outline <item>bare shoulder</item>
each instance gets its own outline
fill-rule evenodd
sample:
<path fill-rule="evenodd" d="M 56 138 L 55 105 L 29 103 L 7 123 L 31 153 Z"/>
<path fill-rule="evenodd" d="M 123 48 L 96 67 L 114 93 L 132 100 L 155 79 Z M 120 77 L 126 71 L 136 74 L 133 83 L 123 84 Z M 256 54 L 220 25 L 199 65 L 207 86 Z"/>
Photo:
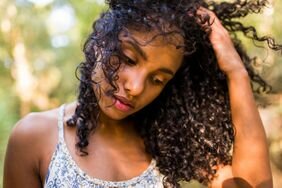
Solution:
<path fill-rule="evenodd" d="M 53 134 L 52 133 L 56 132 L 57 127 L 57 123 L 58 109 L 54 109 L 52 110 L 41 112 L 34 112 L 27 115 L 18 122 L 13 129 L 13 130 L 10 137 L 10 141 L 16 141 L 14 142 L 20 141 L 19 144 L 31 144 L 35 146 L 45 140 L 44 138 L 49 137 Z"/>
<path fill-rule="evenodd" d="M 18 122 L 13 129 L 11 134 L 9 140 L 6 152 L 5 162 L 4 167 L 4 187 L 23 187 L 23 183 L 28 187 L 40 187 L 41 182 L 40 177 L 41 173 L 42 163 L 47 158 L 43 156 L 48 156 L 49 158 L 54 150 L 57 140 L 58 130 L 57 132 L 58 109 L 53 109 L 53 110 L 42 112 L 31 113 L 27 115 Z M 9 181 L 11 180 L 17 180 L 15 181 Z"/>
<path fill-rule="evenodd" d="M 8 148 L 7 152 L 10 151 L 17 153 L 17 158 L 25 158 L 36 164 L 36 168 L 40 168 L 42 161 L 48 160 L 51 156 L 54 150 L 58 140 L 58 126 L 57 128 L 58 120 L 58 114 L 59 110 L 58 108 L 47 111 L 41 112 L 33 112 L 27 115 L 18 122 L 13 129 L 9 139 Z"/>

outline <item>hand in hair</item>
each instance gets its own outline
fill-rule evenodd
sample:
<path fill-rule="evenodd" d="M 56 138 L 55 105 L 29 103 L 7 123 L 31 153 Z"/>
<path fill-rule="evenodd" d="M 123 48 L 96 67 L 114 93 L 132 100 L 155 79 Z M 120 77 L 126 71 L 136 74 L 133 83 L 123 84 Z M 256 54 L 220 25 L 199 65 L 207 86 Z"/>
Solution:
<path fill-rule="evenodd" d="M 205 27 L 207 23 L 208 24 L 210 28 L 209 29 L 210 35 L 209 33 L 209 38 L 215 53 L 220 70 L 226 74 L 227 78 L 230 78 L 234 73 L 241 72 L 246 72 L 245 66 L 244 66 L 240 57 L 235 48 L 228 32 L 223 26 L 218 18 L 215 14 L 215 13 L 205 8 L 201 7 L 200 7 L 197 12 L 200 16 L 201 19 L 200 22 L 206 23 L 202 26 Z"/>
<path fill-rule="evenodd" d="M 235 48 L 227 30 L 223 26 L 215 14 L 211 11 L 201 7 L 197 12 L 200 16 L 199 24 L 204 23 L 202 26 L 209 34 L 210 41 L 216 56 L 217 62 L 222 72 L 224 72 L 227 77 L 230 103 L 232 119 L 232 123 L 236 132 L 234 141 L 233 152 L 232 165 L 221 165 L 215 166 L 217 173 L 214 178 L 210 183 L 210 187 L 215 188 L 250 188 L 254 187 L 265 188 L 270 188 L 273 186 L 267 148 L 265 132 L 257 109 L 250 85 L 250 81 L 245 67 L 238 53 Z M 245 102 L 241 102 L 243 98 Z M 251 146 L 255 144 L 255 148 Z"/>

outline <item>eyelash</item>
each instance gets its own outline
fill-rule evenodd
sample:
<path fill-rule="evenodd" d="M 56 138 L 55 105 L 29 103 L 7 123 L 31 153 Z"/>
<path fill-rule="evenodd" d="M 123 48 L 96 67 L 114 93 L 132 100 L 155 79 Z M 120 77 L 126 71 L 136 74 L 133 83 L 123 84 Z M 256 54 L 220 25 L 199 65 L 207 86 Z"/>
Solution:
<path fill-rule="evenodd" d="M 125 57 L 124 60 L 125 58 L 125 63 L 131 66 L 138 64 L 133 60 L 127 56 L 123 56 Z M 152 77 L 150 81 L 154 84 L 157 85 L 164 85 L 164 82 L 159 79 L 154 79 L 154 77 Z"/>
<path fill-rule="evenodd" d="M 164 85 L 164 82 L 158 79 L 156 79 L 152 78 L 151 81 L 153 84 L 158 85 Z"/>
<path fill-rule="evenodd" d="M 124 60 L 125 58 L 125 63 L 129 65 L 136 65 L 136 62 L 130 58 L 126 56 L 125 56 Z"/>

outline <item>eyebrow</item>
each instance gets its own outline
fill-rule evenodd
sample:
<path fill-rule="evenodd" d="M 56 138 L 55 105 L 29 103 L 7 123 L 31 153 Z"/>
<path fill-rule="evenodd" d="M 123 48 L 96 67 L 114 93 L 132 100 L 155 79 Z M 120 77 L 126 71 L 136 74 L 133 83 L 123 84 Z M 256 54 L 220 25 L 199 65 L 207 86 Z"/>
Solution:
<path fill-rule="evenodd" d="M 169 69 L 163 67 L 157 70 L 160 71 L 164 73 L 169 74 L 172 76 L 174 76 L 174 72 Z"/>
<path fill-rule="evenodd" d="M 129 44 L 134 48 L 137 53 L 138 51 L 138 53 L 143 59 L 147 60 L 147 56 L 143 50 L 134 42 L 130 40 L 125 40 L 124 42 L 128 43 Z"/>

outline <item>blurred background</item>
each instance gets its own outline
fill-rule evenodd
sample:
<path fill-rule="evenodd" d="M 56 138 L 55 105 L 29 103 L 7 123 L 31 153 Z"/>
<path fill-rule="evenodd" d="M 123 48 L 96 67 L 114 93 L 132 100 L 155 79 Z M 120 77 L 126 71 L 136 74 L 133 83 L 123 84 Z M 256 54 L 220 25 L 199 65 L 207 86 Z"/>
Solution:
<path fill-rule="evenodd" d="M 76 90 L 78 82 L 75 76 L 75 70 L 77 66 L 83 59 L 82 47 L 84 42 L 91 31 L 91 27 L 93 22 L 106 7 L 103 0 L 1 0 L 0 3 L 0 178 L 2 181 L 4 159 L 5 151 L 9 135 L 15 123 L 23 116 L 32 111 L 40 111 L 59 106 L 60 104 L 73 101 L 76 97 Z M 256 45 L 265 46 L 265 44 L 254 43 L 250 40 L 243 40 L 243 41 L 251 56 L 257 56 L 259 60 L 254 66 L 257 72 L 261 74 L 273 87 L 273 94 L 261 94 L 257 99 L 258 104 L 268 137 L 274 181 L 274 187 L 278 188 L 282 187 L 282 54 L 266 49 L 254 47 Z M 246 25 L 255 25 L 258 29 L 260 35 L 267 35 L 275 37 L 278 43 L 282 43 L 282 1 L 276 0 L 272 0 L 268 6 L 261 15 L 251 15 L 243 19 Z M 189 187 L 196 188 L 203 187 L 194 182 Z M 187 184 L 183 184 L 183 187 L 188 187 Z M 0 187 L 2 187 L 2 182 L 0 180 Z"/>

